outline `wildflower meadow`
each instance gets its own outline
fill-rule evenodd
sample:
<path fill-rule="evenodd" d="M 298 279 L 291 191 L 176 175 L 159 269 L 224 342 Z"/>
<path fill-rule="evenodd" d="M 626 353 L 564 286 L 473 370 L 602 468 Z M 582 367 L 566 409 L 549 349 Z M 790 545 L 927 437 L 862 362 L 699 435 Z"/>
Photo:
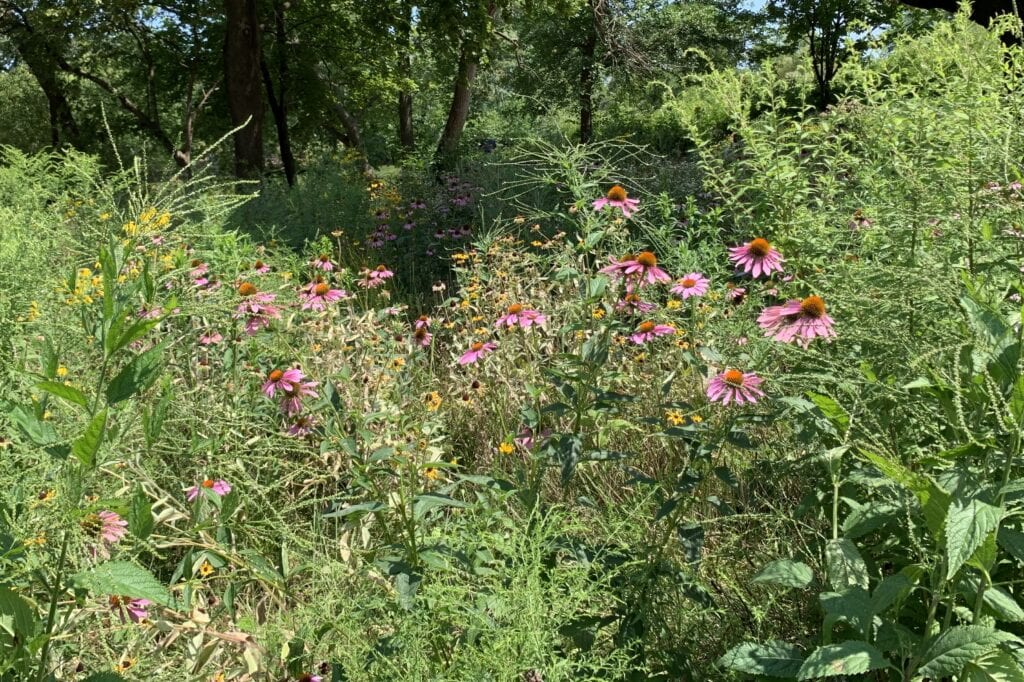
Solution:
<path fill-rule="evenodd" d="M 839 63 L 823 85 L 814 41 L 781 48 L 800 15 L 795 0 L 753 10 L 713 3 L 438 6 L 382 2 L 406 21 L 360 9 L 265 3 L 264 108 L 243 112 L 232 13 L 134 2 L 130 8 L 0 6 L 0 54 L 13 56 L 1 79 L 11 131 L 0 138 L 0 682 L 484 680 L 724 680 L 1024 681 L 1024 128 L 1023 53 L 1012 20 L 981 27 L 977 14 L 899 10 L 844 34 Z M 592 36 L 592 100 L 552 95 L 565 34 Z M 151 71 L 190 68 L 186 101 L 158 115 L 161 100 L 116 85 L 145 62 Z M 450 71 L 475 92 L 465 137 L 449 140 L 451 117 L 438 83 Z M 700 8 L 735 33 L 760 25 L 778 37 L 731 42 L 683 10 Z M 643 39 L 699 25 L 705 40 L 664 54 Z M 274 119 L 296 145 L 255 173 L 255 155 L 273 147 Z M 74 34 L 64 51 L 42 50 L 21 25 Z M 105 55 L 103 28 L 131 33 L 145 48 L 136 60 L 129 39 Z M 416 112 L 384 127 L 381 93 Z M 318 84 L 315 94 L 285 88 L 289 68 Z M 229 79 L 203 81 L 205 60 L 227 60 Z M 182 116 L 189 137 L 145 139 Z M 433 125 L 443 130 L 437 151 L 416 151 Z M 266 107 L 265 142 L 246 137 Z M 185 59 L 204 40 L 217 48 L 205 58 Z M 655 76 L 658 60 L 690 65 Z M 575 106 L 592 107 L 576 130 Z M 523 84 L 524 69 L 546 82 Z"/>

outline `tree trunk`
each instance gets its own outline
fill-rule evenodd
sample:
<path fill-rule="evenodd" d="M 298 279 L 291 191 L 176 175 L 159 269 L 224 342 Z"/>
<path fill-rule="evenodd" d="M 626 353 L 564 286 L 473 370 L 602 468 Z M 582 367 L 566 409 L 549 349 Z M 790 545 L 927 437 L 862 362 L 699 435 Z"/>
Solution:
<path fill-rule="evenodd" d="M 260 34 L 255 0 L 225 0 L 226 20 L 226 30 L 224 56 L 225 80 L 229 109 L 233 126 L 245 126 L 234 134 L 235 175 L 240 178 L 251 179 L 260 177 L 264 164 L 262 137 L 263 112 Z"/>
<path fill-rule="evenodd" d="M 402 148 L 410 153 L 415 147 L 415 140 L 413 126 L 413 97 L 412 93 L 403 88 L 398 95 L 398 127 L 399 141 Z M 400 69 L 404 78 L 410 81 L 412 76 L 412 53 L 411 36 L 412 8 L 410 2 L 403 2 L 402 15 L 398 29 L 404 54 L 401 58 Z"/>
<path fill-rule="evenodd" d="M 469 47 L 463 47 L 459 61 L 452 99 L 447 118 L 436 152 L 436 160 L 441 167 L 450 167 L 456 158 L 460 139 L 467 121 L 470 108 L 471 88 L 478 67 L 477 58 L 471 54 Z"/>
<path fill-rule="evenodd" d="M 412 152 L 415 148 L 415 143 L 412 114 L 413 114 L 413 96 L 410 92 L 401 91 L 398 96 L 399 132 L 399 138 L 401 146 L 406 150 Z"/>
<path fill-rule="evenodd" d="M 284 7 L 280 0 L 274 0 L 275 34 L 277 53 L 278 93 L 275 97 L 273 80 L 266 61 L 261 59 L 261 69 L 269 103 L 275 122 L 282 162 L 289 187 L 294 186 L 296 177 L 296 166 L 290 143 L 287 115 L 287 94 L 289 83 L 289 73 L 286 50 L 287 38 L 284 20 Z"/>
<path fill-rule="evenodd" d="M 51 144 L 55 150 L 64 145 L 76 147 L 80 144 L 80 132 L 65 92 L 64 86 L 59 77 L 57 60 L 52 57 L 49 47 L 41 42 L 44 38 L 36 34 L 30 25 L 26 23 L 12 26 L 6 31 L 19 55 L 44 93 L 48 107 Z"/>
<path fill-rule="evenodd" d="M 593 138 L 593 94 L 595 82 L 595 59 L 597 43 L 596 10 L 593 0 L 589 0 L 587 10 L 587 22 L 586 31 L 581 48 L 579 137 L 581 144 L 589 143 Z"/>

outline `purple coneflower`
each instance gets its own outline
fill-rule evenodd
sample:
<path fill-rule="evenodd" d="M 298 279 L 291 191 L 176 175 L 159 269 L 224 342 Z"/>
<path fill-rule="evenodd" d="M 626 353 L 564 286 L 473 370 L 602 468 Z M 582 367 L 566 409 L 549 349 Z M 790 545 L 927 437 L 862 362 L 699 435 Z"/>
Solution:
<path fill-rule="evenodd" d="M 812 339 L 818 337 L 828 338 L 837 336 L 833 329 L 833 320 L 827 315 L 824 301 L 815 294 L 801 300 L 793 299 L 780 306 L 772 306 L 765 309 L 758 318 L 758 324 L 765 332 L 765 336 L 787 343 L 794 341 L 806 349 Z"/>
<path fill-rule="evenodd" d="M 745 373 L 737 369 L 729 369 L 714 377 L 710 382 L 706 393 L 709 400 L 713 402 L 719 402 L 724 405 L 729 405 L 731 402 L 740 405 L 747 403 L 754 404 L 758 398 L 765 395 L 759 388 L 763 380 L 754 373 Z"/>
<path fill-rule="evenodd" d="M 261 390 L 269 398 L 273 398 L 277 390 L 286 392 L 291 390 L 305 379 L 305 376 L 299 368 L 292 368 L 287 370 L 275 369 L 270 372 Z"/>
<path fill-rule="evenodd" d="M 331 260 L 329 255 L 325 254 L 320 254 L 309 263 L 313 268 L 328 272 L 335 270 L 335 265 Z"/>
<path fill-rule="evenodd" d="M 125 622 L 125 612 L 131 621 L 137 623 L 149 617 L 148 607 L 152 605 L 151 601 L 139 598 L 132 598 L 127 596 L 111 595 L 108 601 L 110 608 L 113 612 L 117 613 L 122 622 Z"/>
<path fill-rule="evenodd" d="M 315 416 L 309 415 L 304 415 L 299 417 L 288 427 L 287 434 L 294 437 L 305 437 L 311 433 L 316 424 Z"/>
<path fill-rule="evenodd" d="M 675 333 L 675 328 L 669 325 L 657 324 L 651 321 L 643 321 L 629 337 L 634 344 L 640 345 L 657 337 Z"/>
<path fill-rule="evenodd" d="M 664 271 L 658 267 L 658 260 L 654 253 L 648 251 L 644 251 L 635 256 L 626 256 L 621 260 L 613 261 L 612 265 L 602 268 L 599 272 L 613 276 L 624 276 L 628 283 L 640 286 L 662 282 L 667 282 L 671 280 L 670 276 Z"/>
<path fill-rule="evenodd" d="M 694 272 L 687 275 L 681 279 L 677 280 L 677 284 L 670 289 L 671 292 L 680 296 L 684 301 L 690 297 L 700 297 L 707 293 L 710 282 L 703 274 Z"/>
<path fill-rule="evenodd" d="M 302 408 L 302 399 L 305 397 L 318 397 L 318 393 L 313 390 L 318 384 L 318 382 L 308 381 L 302 381 L 292 384 L 287 388 L 283 389 L 283 393 L 279 407 L 282 413 L 286 416 L 291 417 L 301 412 Z"/>
<path fill-rule="evenodd" d="M 602 197 L 594 201 L 592 205 L 595 211 L 599 211 L 603 209 L 607 206 L 611 206 L 620 209 L 626 218 L 630 217 L 639 204 L 639 199 L 630 199 L 626 190 L 621 185 L 614 185 L 608 191 L 605 197 Z"/>
<path fill-rule="evenodd" d="M 762 275 L 768 276 L 774 271 L 783 272 L 782 264 L 784 260 L 779 252 L 773 248 L 769 242 L 762 238 L 757 238 L 741 246 L 731 247 L 729 259 L 740 269 L 756 278 Z"/>
<path fill-rule="evenodd" d="M 199 341 L 201 345 L 207 346 L 219 344 L 223 340 L 223 336 L 217 331 L 214 330 L 200 336 Z"/>
<path fill-rule="evenodd" d="M 322 311 L 326 309 L 327 305 L 346 298 L 348 294 L 344 290 L 336 289 L 332 289 L 329 284 L 321 280 L 316 280 L 301 288 L 300 297 L 302 301 L 301 309 L 306 310 Z"/>
<path fill-rule="evenodd" d="M 524 329 L 527 329 L 533 325 L 543 325 L 546 321 L 546 316 L 535 310 L 525 308 L 522 304 L 517 303 L 508 307 L 505 313 L 496 322 L 494 326 L 499 327 L 514 328 L 517 324 Z"/>
<path fill-rule="evenodd" d="M 497 349 L 497 344 L 493 342 L 475 342 L 470 347 L 459 359 L 458 362 L 461 366 L 477 362 L 483 356 Z"/>
<path fill-rule="evenodd" d="M 105 510 L 100 512 L 96 515 L 99 526 L 98 533 L 101 540 L 110 545 L 115 544 L 121 540 L 127 532 L 126 528 L 128 524 L 120 515 L 112 511 Z"/>
<path fill-rule="evenodd" d="M 237 292 L 244 299 L 238 306 L 233 316 L 236 319 L 246 317 L 245 331 L 249 336 L 254 335 L 261 329 L 269 327 L 271 319 L 280 319 L 280 310 L 276 307 L 269 304 L 275 300 L 276 295 L 272 293 L 260 292 L 252 283 L 244 282 L 238 287 Z"/>
<path fill-rule="evenodd" d="M 372 270 L 363 269 L 363 279 L 359 281 L 359 285 L 365 288 L 374 288 L 383 285 L 386 279 L 393 277 L 394 273 L 388 269 L 383 265 L 379 265 Z"/>
<path fill-rule="evenodd" d="M 653 303 L 644 301 L 636 293 L 628 293 L 620 300 L 615 303 L 615 310 L 619 312 L 626 312 L 630 314 L 645 314 L 656 309 L 657 305 Z"/>
<path fill-rule="evenodd" d="M 232 486 L 226 481 L 222 479 L 204 479 L 203 481 L 187 490 L 187 501 L 192 502 L 199 496 L 202 489 L 208 489 L 220 498 L 227 494 L 232 490 Z"/>
<path fill-rule="evenodd" d="M 260 275 L 268 273 L 271 269 L 269 265 L 265 264 L 262 260 L 256 260 L 252 268 L 253 272 Z"/>

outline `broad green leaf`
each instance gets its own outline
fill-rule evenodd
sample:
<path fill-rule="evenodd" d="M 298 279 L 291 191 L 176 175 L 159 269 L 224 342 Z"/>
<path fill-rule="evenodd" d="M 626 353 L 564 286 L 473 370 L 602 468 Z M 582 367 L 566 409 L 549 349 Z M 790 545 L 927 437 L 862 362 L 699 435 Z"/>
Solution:
<path fill-rule="evenodd" d="M 133 493 L 129 510 L 128 518 L 129 528 L 132 534 L 141 540 L 145 540 L 153 530 L 154 522 L 151 503 L 148 497 L 140 486 L 136 486 Z"/>
<path fill-rule="evenodd" d="M 37 615 L 31 604 L 18 594 L 4 586 L 0 586 L 0 629 L 6 630 L 10 636 L 17 637 L 23 641 L 27 639 L 35 632 Z"/>
<path fill-rule="evenodd" d="M 887 478 L 914 494 L 917 498 L 922 510 L 926 526 L 937 540 L 941 535 L 951 498 L 949 493 L 928 477 L 911 471 L 900 464 L 877 454 L 862 449 L 860 453 L 879 469 Z"/>
<path fill-rule="evenodd" d="M 752 582 L 776 584 L 787 587 L 800 588 L 806 587 L 813 582 L 814 577 L 812 569 L 804 563 L 788 559 L 779 559 L 768 563 L 757 575 L 752 578 Z"/>
<path fill-rule="evenodd" d="M 849 425 L 849 415 L 843 407 L 833 399 L 828 396 L 812 392 L 806 392 L 808 398 L 840 433 L 844 433 Z"/>
<path fill-rule="evenodd" d="M 987 613 L 991 614 L 996 620 L 1004 622 L 1024 622 L 1024 611 L 1011 594 L 1000 586 L 991 586 L 986 589 L 983 595 L 982 600 Z M 957 583 L 957 589 L 969 604 L 975 604 L 978 590 L 981 583 L 980 578 L 975 575 L 966 575 Z"/>
<path fill-rule="evenodd" d="M 85 468 L 90 468 L 94 466 L 96 461 L 96 456 L 103 441 L 107 418 L 107 410 L 103 409 L 96 413 L 83 434 L 72 443 L 72 452 Z"/>
<path fill-rule="evenodd" d="M 114 595 L 145 599 L 157 604 L 170 605 L 170 596 L 165 586 L 155 578 L 151 572 L 133 563 L 122 561 L 112 561 L 97 565 L 93 568 L 76 574 L 72 579 L 75 584 L 95 595 Z"/>
<path fill-rule="evenodd" d="M 955 500 L 950 504 L 946 526 L 947 578 L 952 578 L 962 566 L 984 542 L 987 536 L 995 531 L 1001 519 L 1002 510 L 977 499 L 972 499 L 966 502 Z"/>
<path fill-rule="evenodd" d="M 1004 527 L 998 530 L 997 539 L 999 546 L 1020 562 L 1024 562 L 1024 534 L 1016 530 Z"/>
<path fill-rule="evenodd" d="M 1017 639 L 1012 634 L 987 627 L 974 625 L 952 627 L 931 640 L 921 658 L 923 664 L 917 672 L 923 677 L 940 678 L 959 674 L 966 664 L 995 649 L 1000 643 Z"/>
<path fill-rule="evenodd" d="M 730 650 L 718 660 L 717 665 L 732 670 L 749 674 L 781 678 L 792 678 L 797 674 L 803 661 L 803 656 L 798 647 L 781 641 L 770 641 L 763 643 L 743 643 Z"/>
<path fill-rule="evenodd" d="M 829 634 L 836 622 L 846 622 L 860 634 L 862 638 L 867 639 L 873 616 L 871 599 L 867 590 L 860 587 L 852 587 L 841 592 L 828 592 L 819 594 L 819 599 L 826 616 L 824 623 L 824 631 Z"/>
<path fill-rule="evenodd" d="M 1024 668 L 1008 653 L 1001 651 L 996 651 L 969 663 L 964 668 L 961 677 L 961 682 L 1024 682 Z"/>
<path fill-rule="evenodd" d="M 84 393 L 78 389 L 60 382 L 48 381 L 37 383 L 36 388 L 79 406 L 84 407 L 88 407 L 88 399 Z"/>
<path fill-rule="evenodd" d="M 57 442 L 57 434 L 52 424 L 41 420 L 36 417 L 31 407 L 14 404 L 4 400 L 3 407 L 8 418 L 15 423 L 26 437 L 34 444 L 41 447 L 49 446 Z"/>
<path fill-rule="evenodd" d="M 827 573 L 829 583 L 835 591 L 840 591 L 850 586 L 858 586 L 866 590 L 869 585 L 869 577 L 867 567 L 862 557 L 853 542 L 845 537 L 828 541 L 825 550 Z"/>
<path fill-rule="evenodd" d="M 379 502 L 374 501 L 357 504 L 323 514 L 323 518 L 342 518 L 353 514 L 372 513 L 383 511 L 389 507 Z"/>
<path fill-rule="evenodd" d="M 108 404 L 112 405 L 127 399 L 144 390 L 157 379 L 162 368 L 162 345 L 159 345 L 135 357 L 126 365 L 122 369 L 107 386 L 106 395 Z"/>
<path fill-rule="evenodd" d="M 116 352 L 128 346 L 132 343 L 140 339 L 154 327 L 162 321 L 158 318 L 156 319 L 143 319 L 136 322 L 127 329 L 122 332 L 113 344 L 110 353 Z"/>
<path fill-rule="evenodd" d="M 889 575 L 877 585 L 871 597 L 872 612 L 877 615 L 887 610 L 890 606 L 906 597 L 914 586 L 911 580 L 903 574 Z"/>
<path fill-rule="evenodd" d="M 439 493 L 424 493 L 415 497 L 413 505 L 414 515 L 417 518 L 422 518 L 428 511 L 441 507 L 452 507 L 463 508 L 471 506 L 467 503 Z"/>
<path fill-rule="evenodd" d="M 879 650 L 864 642 L 850 640 L 838 644 L 821 647 L 809 655 L 802 665 L 797 675 L 797 680 L 814 680 L 826 677 L 845 675 L 857 675 L 871 671 L 890 667 L 890 663 Z"/>

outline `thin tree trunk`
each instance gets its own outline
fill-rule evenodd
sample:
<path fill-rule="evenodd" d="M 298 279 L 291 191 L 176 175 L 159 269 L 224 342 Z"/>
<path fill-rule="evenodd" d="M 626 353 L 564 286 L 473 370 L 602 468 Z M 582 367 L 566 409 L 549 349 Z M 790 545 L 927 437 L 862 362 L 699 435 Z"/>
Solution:
<path fill-rule="evenodd" d="M 271 110 L 274 117 L 282 160 L 287 182 L 290 187 L 294 186 L 296 177 L 296 166 L 291 147 L 287 116 L 287 94 L 289 82 L 289 71 L 286 50 L 287 37 L 284 20 L 284 7 L 280 0 L 274 0 L 275 34 L 277 53 L 278 92 L 275 97 L 274 86 L 270 71 L 265 59 L 261 59 L 261 70 Z"/>
<path fill-rule="evenodd" d="M 261 69 L 261 48 L 256 0 L 225 0 L 226 28 L 224 57 L 225 79 L 229 109 L 233 126 L 245 126 L 234 134 L 235 175 L 240 178 L 258 178 L 263 171 L 264 161 L 262 138 L 262 126 L 264 109 L 262 95 L 263 87 Z"/>
<path fill-rule="evenodd" d="M 581 144 L 589 143 L 593 138 L 593 94 L 595 83 L 595 59 L 597 43 L 596 10 L 593 0 L 589 0 L 587 11 L 587 25 L 584 40 L 581 46 L 580 95 L 580 107 L 579 134 Z"/>
<path fill-rule="evenodd" d="M 441 167 L 447 167 L 451 165 L 457 156 L 459 142 L 469 115 L 472 85 L 478 67 L 477 58 L 471 55 L 469 47 L 463 47 L 459 61 L 452 99 L 445 125 L 436 152 L 436 159 Z"/>
<path fill-rule="evenodd" d="M 51 55 L 49 48 L 41 42 L 44 38 L 36 34 L 28 23 L 21 23 L 8 27 L 2 25 L 22 60 L 44 93 L 47 100 L 51 143 L 53 149 L 59 149 L 63 144 L 77 147 L 80 143 L 80 132 L 65 92 L 65 88 L 58 75 L 58 63 Z"/>
<path fill-rule="evenodd" d="M 409 91 L 403 88 L 398 95 L 398 125 L 399 141 L 402 148 L 410 153 L 415 147 L 415 141 L 413 125 L 413 94 Z M 398 27 L 404 52 L 400 64 L 400 69 L 404 78 L 410 81 L 412 76 L 412 47 L 411 42 L 412 26 L 412 8 L 410 2 L 404 2 L 402 8 L 402 16 Z"/>

